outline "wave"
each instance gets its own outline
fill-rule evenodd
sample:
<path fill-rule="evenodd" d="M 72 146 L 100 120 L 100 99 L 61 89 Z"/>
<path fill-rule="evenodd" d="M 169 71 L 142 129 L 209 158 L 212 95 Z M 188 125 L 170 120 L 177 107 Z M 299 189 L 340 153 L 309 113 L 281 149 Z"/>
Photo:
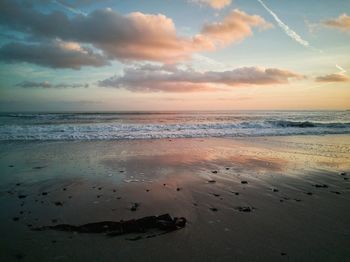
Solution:
<path fill-rule="evenodd" d="M 307 128 L 321 127 L 336 128 L 348 128 L 350 127 L 350 123 L 329 122 L 328 123 L 320 122 L 300 121 L 291 121 L 280 120 L 276 121 L 265 121 L 277 127 L 282 127 L 286 128 L 290 127 Z"/>
<path fill-rule="evenodd" d="M 196 137 L 235 137 L 258 136 L 309 135 L 340 134 L 350 134 L 350 123 L 321 122 L 274 120 L 275 121 L 245 121 L 233 123 L 177 124 L 143 124 L 103 123 L 77 124 L 34 125 L 4 125 L 0 126 L 0 140 L 114 140 L 137 139 L 179 138 Z"/>

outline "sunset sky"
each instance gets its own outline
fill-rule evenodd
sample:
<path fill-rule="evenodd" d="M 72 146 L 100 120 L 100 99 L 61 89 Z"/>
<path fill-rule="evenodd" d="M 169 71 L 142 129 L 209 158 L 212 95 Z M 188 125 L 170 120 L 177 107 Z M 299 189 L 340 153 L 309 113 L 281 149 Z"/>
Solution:
<path fill-rule="evenodd" d="M 30 0 L 24 1 L 0 0 L 0 111 L 88 111 L 151 110 L 222 110 L 257 109 L 350 109 L 350 0 L 294 0 L 110 0 Z"/>

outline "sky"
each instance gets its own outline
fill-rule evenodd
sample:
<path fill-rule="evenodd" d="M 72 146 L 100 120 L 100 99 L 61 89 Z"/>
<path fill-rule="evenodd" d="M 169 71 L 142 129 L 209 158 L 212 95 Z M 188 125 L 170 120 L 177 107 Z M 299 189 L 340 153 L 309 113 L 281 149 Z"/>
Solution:
<path fill-rule="evenodd" d="M 175 110 L 338 110 L 350 109 L 350 0 L 293 0 L 76 0 L 0 0 L 0 112 L 110 111 Z"/>

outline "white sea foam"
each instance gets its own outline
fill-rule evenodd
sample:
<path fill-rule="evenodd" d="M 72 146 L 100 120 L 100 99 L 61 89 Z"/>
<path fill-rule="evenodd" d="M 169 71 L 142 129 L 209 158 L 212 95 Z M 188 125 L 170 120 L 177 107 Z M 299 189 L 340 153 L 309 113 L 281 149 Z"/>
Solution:
<path fill-rule="evenodd" d="M 137 139 L 180 138 L 199 137 L 233 137 L 256 136 L 299 135 L 350 134 L 350 112 L 346 111 L 306 112 L 267 112 L 258 111 L 254 112 L 176 113 L 144 113 L 72 114 L 0 114 L 1 121 L 0 128 L 0 140 L 114 140 Z"/>

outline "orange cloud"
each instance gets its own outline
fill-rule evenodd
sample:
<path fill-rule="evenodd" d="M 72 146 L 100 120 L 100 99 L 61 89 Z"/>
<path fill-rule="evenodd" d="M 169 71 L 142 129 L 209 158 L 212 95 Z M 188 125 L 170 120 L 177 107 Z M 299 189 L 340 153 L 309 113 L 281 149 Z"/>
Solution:
<path fill-rule="evenodd" d="M 345 14 L 340 15 L 338 18 L 327 20 L 323 22 L 326 26 L 336 28 L 341 30 L 344 31 L 350 30 L 350 16 L 344 13 Z"/>
<path fill-rule="evenodd" d="M 215 9 L 221 9 L 225 7 L 230 5 L 232 1 L 230 0 L 192 0 L 192 1 L 201 5 L 207 5 Z"/>

